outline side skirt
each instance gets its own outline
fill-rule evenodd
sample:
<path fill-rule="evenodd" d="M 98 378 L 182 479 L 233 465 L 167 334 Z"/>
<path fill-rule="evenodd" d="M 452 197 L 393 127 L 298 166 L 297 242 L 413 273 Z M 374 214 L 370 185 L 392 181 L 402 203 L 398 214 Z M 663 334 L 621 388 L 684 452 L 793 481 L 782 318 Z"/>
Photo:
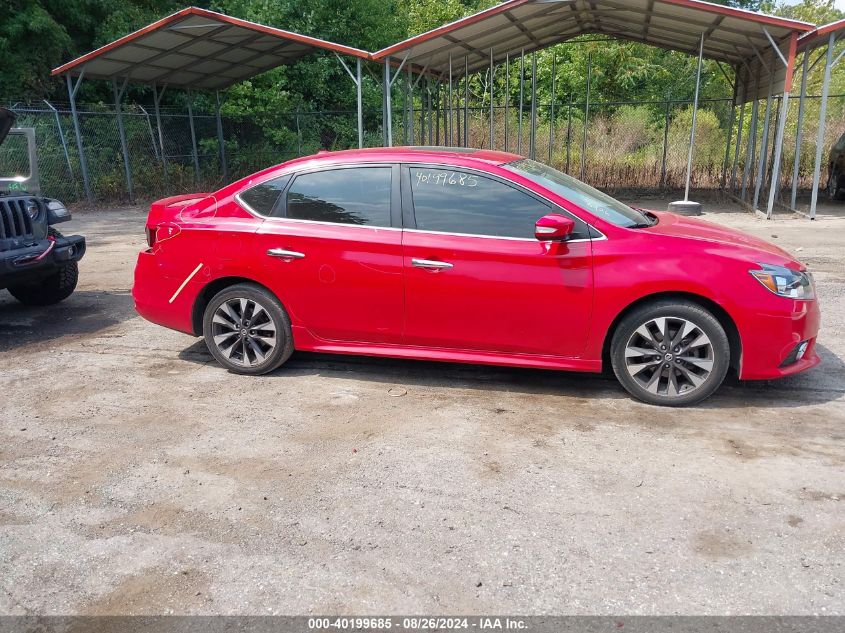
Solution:
<path fill-rule="evenodd" d="M 553 356 L 522 354 L 508 354 L 495 352 L 378 344 L 349 342 L 328 341 L 317 338 L 306 328 L 299 326 L 293 326 L 293 334 L 296 350 L 303 351 L 349 355 L 373 356 L 421 360 L 533 368 L 596 373 L 602 372 L 602 364 L 600 360 L 594 360 Z"/>

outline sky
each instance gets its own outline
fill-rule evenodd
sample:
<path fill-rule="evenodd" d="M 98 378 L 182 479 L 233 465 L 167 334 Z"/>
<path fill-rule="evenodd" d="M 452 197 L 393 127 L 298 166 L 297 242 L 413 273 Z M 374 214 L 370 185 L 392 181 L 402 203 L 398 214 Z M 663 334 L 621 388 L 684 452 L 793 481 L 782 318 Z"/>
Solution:
<path fill-rule="evenodd" d="M 835 7 L 841 11 L 845 11 L 845 0 L 835 0 Z M 786 0 L 786 3 L 791 5 L 792 4 L 797 4 L 799 0 Z"/>

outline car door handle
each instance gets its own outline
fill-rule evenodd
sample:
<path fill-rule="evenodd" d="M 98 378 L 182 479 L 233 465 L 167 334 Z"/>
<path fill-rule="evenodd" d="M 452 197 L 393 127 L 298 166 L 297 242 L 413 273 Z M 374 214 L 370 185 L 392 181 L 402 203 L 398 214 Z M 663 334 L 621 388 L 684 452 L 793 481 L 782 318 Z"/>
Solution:
<path fill-rule="evenodd" d="M 414 258 L 411 260 L 412 266 L 433 271 L 445 270 L 453 268 L 453 264 L 440 261 Z"/>
<path fill-rule="evenodd" d="M 280 248 L 274 248 L 268 250 L 266 254 L 269 256 L 274 257 L 280 258 L 284 260 L 303 259 L 305 256 L 305 254 L 300 252 L 288 250 Z"/>

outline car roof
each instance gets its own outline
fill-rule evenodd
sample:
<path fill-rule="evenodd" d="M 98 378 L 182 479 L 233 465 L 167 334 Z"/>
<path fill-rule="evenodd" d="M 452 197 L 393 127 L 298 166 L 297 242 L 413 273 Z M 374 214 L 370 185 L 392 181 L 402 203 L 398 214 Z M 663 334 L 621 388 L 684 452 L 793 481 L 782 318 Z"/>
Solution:
<path fill-rule="evenodd" d="M 396 147 L 384 147 L 357 149 L 337 151 L 321 151 L 306 159 L 344 159 L 350 162 L 367 161 L 405 161 L 439 159 L 449 160 L 458 157 L 496 165 L 507 163 L 524 158 L 519 155 L 507 152 L 461 147 L 417 146 L 400 146 Z"/>
<path fill-rule="evenodd" d="M 223 188 L 235 190 L 261 182 L 268 176 L 279 173 L 280 169 L 293 171 L 304 168 L 346 164 L 392 162 L 444 162 L 448 165 L 452 160 L 466 167 L 468 163 L 476 162 L 490 165 L 500 165 L 522 159 L 520 155 L 506 152 L 460 147 L 415 146 L 369 148 L 335 151 L 321 151 L 316 154 L 300 157 L 264 169 L 234 182 Z"/>

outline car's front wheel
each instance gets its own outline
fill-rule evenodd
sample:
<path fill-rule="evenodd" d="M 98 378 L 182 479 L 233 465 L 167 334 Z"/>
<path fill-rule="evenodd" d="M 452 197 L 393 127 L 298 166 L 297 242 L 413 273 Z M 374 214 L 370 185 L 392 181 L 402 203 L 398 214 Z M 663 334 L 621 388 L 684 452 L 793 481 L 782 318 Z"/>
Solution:
<path fill-rule="evenodd" d="M 268 373 L 283 364 L 293 353 L 293 343 L 289 317 L 276 297 L 261 287 L 251 284 L 237 284 L 221 291 L 211 299 L 204 312 L 203 333 L 208 348 L 217 361 L 227 369 L 235 373 L 257 375 Z"/>
<path fill-rule="evenodd" d="M 723 381 L 730 365 L 730 345 L 723 327 L 711 313 L 695 303 L 685 301 L 661 300 L 639 307 L 624 318 L 617 327 L 612 339 L 610 355 L 614 372 L 623 387 L 636 398 L 651 404 L 666 406 L 683 406 L 698 403 L 713 394 Z"/>

